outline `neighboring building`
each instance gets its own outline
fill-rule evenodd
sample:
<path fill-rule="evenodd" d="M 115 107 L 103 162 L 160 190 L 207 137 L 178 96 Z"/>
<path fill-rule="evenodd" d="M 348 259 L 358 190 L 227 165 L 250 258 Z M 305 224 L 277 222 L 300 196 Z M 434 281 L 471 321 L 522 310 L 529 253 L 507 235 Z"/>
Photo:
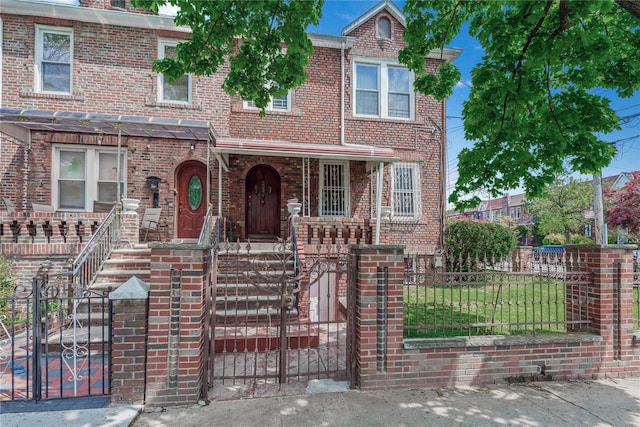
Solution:
<path fill-rule="evenodd" d="M 307 68 L 309 80 L 285 96 L 273 100 L 262 119 L 251 103 L 228 95 L 220 88 L 228 67 L 211 76 L 186 75 L 172 84 L 151 69 L 153 60 L 173 54 L 176 44 L 188 37 L 188 29 L 176 27 L 171 17 L 157 16 L 132 8 L 130 1 L 70 0 L 55 2 L 2 0 L 1 27 L 0 192 L 21 210 L 29 211 L 32 203 L 48 204 L 58 212 L 80 213 L 93 211 L 94 201 L 112 202 L 118 198 L 141 199 L 141 207 L 162 207 L 161 224 L 169 238 L 197 238 L 209 205 L 215 215 L 226 216 L 230 238 L 273 239 L 287 235 L 287 199 L 297 197 L 302 204 L 302 220 L 334 224 L 370 222 L 374 228 L 381 204 L 391 206 L 390 219 L 381 220 L 381 242 L 405 244 L 415 251 L 432 251 L 439 246 L 444 219 L 444 152 L 445 130 L 444 103 L 413 92 L 413 74 L 397 61 L 406 21 L 393 3 L 381 2 L 344 29 L 342 36 L 310 34 L 315 50 Z M 428 55 L 427 68 L 433 71 L 441 61 L 453 61 L 461 51 L 448 48 Z"/>

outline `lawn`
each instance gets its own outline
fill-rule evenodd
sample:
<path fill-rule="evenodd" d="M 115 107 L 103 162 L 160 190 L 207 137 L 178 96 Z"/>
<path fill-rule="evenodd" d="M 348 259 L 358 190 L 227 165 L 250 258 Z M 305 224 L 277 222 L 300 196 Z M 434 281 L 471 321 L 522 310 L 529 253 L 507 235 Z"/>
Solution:
<path fill-rule="evenodd" d="M 483 273 L 466 281 L 452 282 L 446 285 L 406 285 L 404 292 L 404 315 L 405 337 L 442 337 L 508 334 L 566 332 L 565 317 L 565 284 L 551 278 L 534 275 L 513 275 L 502 273 Z"/>

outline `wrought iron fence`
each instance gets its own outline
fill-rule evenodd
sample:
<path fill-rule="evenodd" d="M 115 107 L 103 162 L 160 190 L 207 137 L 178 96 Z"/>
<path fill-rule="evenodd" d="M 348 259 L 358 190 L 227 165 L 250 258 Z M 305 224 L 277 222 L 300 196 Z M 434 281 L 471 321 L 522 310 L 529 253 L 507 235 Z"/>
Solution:
<path fill-rule="evenodd" d="M 484 260 L 441 259 L 437 256 L 408 256 L 405 263 L 404 288 L 404 328 L 406 337 L 439 337 L 561 332 L 580 330 L 589 325 L 589 320 L 580 314 L 589 312 L 589 301 L 585 298 L 575 297 L 574 288 L 591 284 L 591 274 L 586 272 L 579 261 L 556 256 L 551 262 L 538 260 L 500 259 Z"/>
<path fill-rule="evenodd" d="M 109 362 L 111 329 L 108 321 L 110 310 L 108 291 L 97 293 L 74 286 L 70 272 L 50 273 L 45 269 L 40 270 L 30 283 L 20 284 L 14 287 L 9 294 L 0 295 L 0 400 L 41 400 L 109 394 Z"/>
<path fill-rule="evenodd" d="M 92 236 L 72 262 L 73 283 L 83 289 L 89 289 L 95 281 L 97 276 L 105 262 L 109 257 L 119 239 L 120 227 L 120 212 L 118 206 L 114 206 L 104 220 L 95 230 Z"/>

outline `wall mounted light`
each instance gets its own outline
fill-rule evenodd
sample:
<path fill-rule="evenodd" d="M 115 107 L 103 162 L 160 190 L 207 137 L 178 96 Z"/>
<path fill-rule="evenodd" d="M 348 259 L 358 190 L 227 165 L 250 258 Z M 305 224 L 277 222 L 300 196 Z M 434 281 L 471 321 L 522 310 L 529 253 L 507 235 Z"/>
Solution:
<path fill-rule="evenodd" d="M 161 180 L 159 177 L 154 176 L 151 176 L 147 177 L 146 182 L 148 188 L 153 191 L 157 191 L 159 189 L 159 185 Z"/>

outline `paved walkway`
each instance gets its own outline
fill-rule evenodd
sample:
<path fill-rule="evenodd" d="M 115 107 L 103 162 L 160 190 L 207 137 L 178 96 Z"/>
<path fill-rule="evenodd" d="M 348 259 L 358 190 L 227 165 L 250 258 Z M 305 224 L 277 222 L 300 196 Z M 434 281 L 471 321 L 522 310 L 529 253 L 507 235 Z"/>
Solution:
<path fill-rule="evenodd" d="M 18 412 L 8 413 L 16 409 L 0 404 L 0 427 L 51 426 L 84 427 L 145 427 L 260 426 L 296 427 L 315 426 L 383 427 L 394 426 L 519 426 L 526 427 L 569 426 L 573 427 L 640 426 L 640 378 L 591 381 L 547 382 L 479 387 L 399 390 L 374 392 L 344 391 L 328 393 L 342 384 L 322 381 L 311 381 L 305 393 L 266 398 L 220 401 L 211 401 L 208 405 L 181 407 L 143 412 L 141 407 L 133 405 L 92 407 L 65 407 L 54 408 L 50 402 L 42 402 Z M 81 398 L 61 402 L 82 402 Z"/>

